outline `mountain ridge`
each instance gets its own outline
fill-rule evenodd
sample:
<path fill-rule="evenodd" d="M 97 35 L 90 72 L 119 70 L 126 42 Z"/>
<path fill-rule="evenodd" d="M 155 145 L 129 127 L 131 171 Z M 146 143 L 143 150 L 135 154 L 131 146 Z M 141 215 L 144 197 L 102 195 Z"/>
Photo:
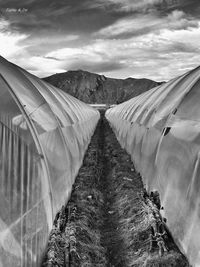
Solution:
<path fill-rule="evenodd" d="M 79 99 L 87 103 L 92 104 L 116 104 L 121 103 L 146 91 L 156 86 L 162 84 L 162 82 L 156 82 L 152 80 L 144 78 L 140 79 L 129 77 L 125 79 L 110 78 L 103 75 L 97 74 L 82 70 L 71 70 L 66 72 L 53 74 L 53 75 L 44 78 L 42 79 Z"/>

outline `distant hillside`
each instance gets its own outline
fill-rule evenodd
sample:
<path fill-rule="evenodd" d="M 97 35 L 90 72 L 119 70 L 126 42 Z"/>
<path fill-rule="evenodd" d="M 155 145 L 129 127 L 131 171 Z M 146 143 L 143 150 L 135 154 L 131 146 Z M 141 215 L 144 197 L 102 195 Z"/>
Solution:
<path fill-rule="evenodd" d="M 85 71 L 79 70 L 77 71 L 70 71 L 63 73 L 56 74 L 48 77 L 44 78 L 44 80 L 68 93 L 81 100 L 87 103 L 105 103 L 114 104 L 123 102 L 148 90 L 162 83 L 160 83 L 147 79 L 136 79 L 132 78 L 122 79 L 118 79 L 108 78 L 102 75 L 92 73 Z"/>

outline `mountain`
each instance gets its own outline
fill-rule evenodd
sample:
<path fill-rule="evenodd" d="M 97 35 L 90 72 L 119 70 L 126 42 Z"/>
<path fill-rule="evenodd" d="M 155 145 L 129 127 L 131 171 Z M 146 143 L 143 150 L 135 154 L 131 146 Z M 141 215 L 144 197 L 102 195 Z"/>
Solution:
<path fill-rule="evenodd" d="M 148 90 L 156 86 L 162 84 L 148 79 L 136 79 L 132 78 L 122 79 L 117 79 L 109 78 L 103 75 L 100 75 L 81 70 L 75 71 L 70 71 L 63 73 L 55 74 L 51 76 L 42 79 L 57 87 L 79 99 L 87 103 L 101 103 L 114 104 L 123 102 Z"/>

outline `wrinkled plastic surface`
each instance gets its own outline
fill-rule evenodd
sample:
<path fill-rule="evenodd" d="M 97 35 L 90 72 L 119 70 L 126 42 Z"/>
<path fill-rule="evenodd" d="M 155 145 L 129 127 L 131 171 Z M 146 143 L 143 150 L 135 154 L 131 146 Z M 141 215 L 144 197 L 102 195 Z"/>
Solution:
<path fill-rule="evenodd" d="M 74 180 L 81 165 L 86 150 L 99 118 L 99 112 L 82 102 L 52 86 L 0 57 L 0 186 L 0 266 L 39 266 L 40 262 L 56 212 L 65 204 L 69 197 Z"/>
<path fill-rule="evenodd" d="M 136 168 L 141 174 L 145 185 L 149 192 L 155 190 L 159 191 L 164 209 L 164 215 L 167 219 L 167 224 L 179 246 L 186 255 L 193 266 L 200 266 L 200 67 L 189 72 L 158 87 L 152 89 L 138 96 L 111 109 L 107 110 L 106 116 L 115 132 L 118 139 L 122 146 L 130 153 Z"/>

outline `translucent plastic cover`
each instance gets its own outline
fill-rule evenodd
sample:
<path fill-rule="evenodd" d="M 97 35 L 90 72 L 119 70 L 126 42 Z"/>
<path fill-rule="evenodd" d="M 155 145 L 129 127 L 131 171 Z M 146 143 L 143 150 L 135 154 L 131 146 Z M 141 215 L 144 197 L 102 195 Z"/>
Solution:
<path fill-rule="evenodd" d="M 39 266 L 41 258 L 55 214 L 68 199 L 77 173 L 82 163 L 83 157 L 99 118 L 99 112 L 84 103 L 52 86 L 0 57 L 0 185 L 0 266 Z"/>
<path fill-rule="evenodd" d="M 200 266 L 200 151 L 200 68 L 197 68 L 171 81 L 142 94 L 107 111 L 106 116 L 114 130 L 118 139 L 123 147 L 130 153 L 136 168 L 141 174 L 145 185 L 149 191 L 158 190 L 161 196 L 161 201 L 164 207 L 164 216 L 167 217 L 167 223 L 180 248 L 185 252 L 193 266 Z"/>

